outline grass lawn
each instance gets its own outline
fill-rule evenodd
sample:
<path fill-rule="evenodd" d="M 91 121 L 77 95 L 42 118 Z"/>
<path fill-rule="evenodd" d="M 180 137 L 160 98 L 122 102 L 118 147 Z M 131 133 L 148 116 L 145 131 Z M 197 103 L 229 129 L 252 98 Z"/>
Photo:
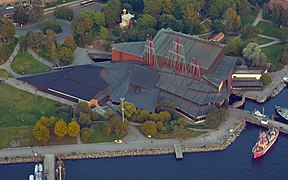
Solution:
<path fill-rule="evenodd" d="M 19 74 L 27 74 L 42 73 L 40 72 L 50 71 L 51 69 L 51 68 L 43 64 L 35 59 L 26 51 L 19 51 L 14 61 L 12 62 L 11 67 L 13 71 Z"/>
<path fill-rule="evenodd" d="M 275 24 L 266 22 L 260 21 L 257 26 L 258 27 L 264 32 L 260 33 L 268 36 L 271 36 L 277 38 L 281 38 L 281 32 L 280 28 L 276 25 Z"/>
<path fill-rule="evenodd" d="M 39 50 L 41 51 L 37 52 L 38 55 L 47 61 L 51 63 L 53 63 L 53 61 L 50 56 L 48 56 L 46 52 L 43 50 Z"/>
<path fill-rule="evenodd" d="M 109 136 L 107 138 L 102 134 L 101 129 L 101 125 L 97 125 L 94 127 L 95 131 L 94 135 L 92 136 L 88 142 L 89 143 L 97 143 L 108 142 L 112 142 L 116 139 L 118 139 L 114 133 L 113 133 Z"/>
<path fill-rule="evenodd" d="M 0 77 L 14 77 L 10 74 L 6 71 L 7 70 L 2 69 L 0 69 Z"/>
<path fill-rule="evenodd" d="M 1 113 L 0 120 L 0 127 L 12 127 L 21 126 L 34 125 L 40 118 L 42 116 L 50 117 L 52 115 L 58 118 L 62 118 L 69 121 L 72 117 L 72 107 L 44 98 L 40 96 L 36 96 L 32 94 L 25 91 L 20 90 L 9 85 L 5 83 L 0 83 L 0 115 Z"/>
<path fill-rule="evenodd" d="M 32 132 L 33 126 L 23 126 L 19 127 L 12 127 L 0 128 L 0 133 L 1 139 L 0 144 L 0 148 L 8 147 L 10 146 L 10 142 L 14 141 L 22 143 L 19 145 L 22 147 L 32 146 L 47 145 L 72 144 L 76 144 L 77 142 L 76 138 L 68 137 L 60 138 L 53 135 L 51 137 L 49 141 L 44 144 L 37 141 L 33 136 L 31 132 Z"/>
<path fill-rule="evenodd" d="M 241 25 L 244 26 L 252 25 L 256 18 L 256 16 L 248 15 L 246 16 L 241 16 Z"/>
<path fill-rule="evenodd" d="M 274 45 L 263 48 L 261 48 L 262 52 L 264 52 L 267 57 L 267 61 L 268 63 L 277 64 L 275 63 L 279 62 L 280 57 L 282 49 L 283 49 L 284 45 L 285 44 L 274 44 Z"/>
<path fill-rule="evenodd" d="M 245 48 L 246 47 L 248 43 L 253 42 L 259 44 L 257 45 L 261 45 L 271 42 L 272 40 L 260 37 L 254 37 L 249 39 L 243 38 L 242 40 L 244 44 Z"/>

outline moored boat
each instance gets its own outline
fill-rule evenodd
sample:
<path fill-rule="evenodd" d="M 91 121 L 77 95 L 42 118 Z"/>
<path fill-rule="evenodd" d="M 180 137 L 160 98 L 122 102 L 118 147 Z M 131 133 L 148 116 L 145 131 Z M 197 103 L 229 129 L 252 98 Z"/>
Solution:
<path fill-rule="evenodd" d="M 42 176 L 43 168 L 42 164 L 38 163 L 40 164 L 37 163 L 35 166 L 34 175 L 35 178 L 33 179 L 38 180 L 42 180 Z"/>
<path fill-rule="evenodd" d="M 276 105 L 275 104 L 275 109 L 278 115 L 280 116 L 286 120 L 288 120 L 288 108 L 281 108 L 280 106 Z"/>
<path fill-rule="evenodd" d="M 284 76 L 286 77 L 283 77 L 283 81 L 286 83 L 288 83 L 288 76 Z"/>
<path fill-rule="evenodd" d="M 279 130 L 275 128 L 271 128 L 273 129 L 269 129 L 267 132 L 261 131 L 260 131 L 259 135 L 259 139 L 253 148 L 252 151 L 254 158 L 255 159 L 264 155 L 272 146 L 276 141 L 279 135 Z"/>
<path fill-rule="evenodd" d="M 264 109 L 263 107 L 263 112 L 262 113 L 258 110 L 255 109 L 255 110 L 252 114 L 259 117 L 266 118 L 267 117 L 264 113 Z"/>
<path fill-rule="evenodd" d="M 29 178 L 29 180 L 34 180 L 34 175 L 30 175 Z"/>
<path fill-rule="evenodd" d="M 56 163 L 56 168 L 55 172 L 56 178 L 58 180 L 65 180 L 66 178 L 66 171 L 63 160 L 61 160 L 60 155 L 58 155 L 58 159 Z"/>

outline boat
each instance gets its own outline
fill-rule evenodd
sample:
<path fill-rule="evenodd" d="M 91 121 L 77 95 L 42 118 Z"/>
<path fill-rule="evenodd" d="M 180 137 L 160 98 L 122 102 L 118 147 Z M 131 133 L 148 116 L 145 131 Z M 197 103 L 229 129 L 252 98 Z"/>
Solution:
<path fill-rule="evenodd" d="M 277 114 L 286 120 L 288 120 L 288 108 L 281 108 L 280 106 L 276 105 L 275 106 L 275 107 Z"/>
<path fill-rule="evenodd" d="M 29 180 L 34 180 L 34 175 L 29 175 Z"/>
<path fill-rule="evenodd" d="M 38 180 L 42 180 L 42 176 L 43 168 L 42 164 L 38 163 L 35 165 L 34 173 L 34 177 L 36 177 L 33 179 Z"/>
<path fill-rule="evenodd" d="M 60 155 L 58 155 L 58 159 L 56 163 L 56 167 L 55 174 L 57 180 L 65 180 L 66 178 L 66 171 L 63 160 L 61 160 Z"/>
<path fill-rule="evenodd" d="M 258 110 L 255 109 L 255 110 L 252 114 L 259 117 L 266 118 L 267 117 L 264 113 L 264 109 L 263 107 L 263 112 L 262 113 Z"/>
<path fill-rule="evenodd" d="M 259 135 L 259 139 L 255 145 L 252 150 L 253 156 L 254 154 L 254 159 L 255 159 L 264 155 L 272 146 L 276 141 L 279 135 L 279 130 L 275 128 L 271 128 L 273 129 L 269 129 L 267 132 L 261 131 L 260 131 Z"/>
<path fill-rule="evenodd" d="M 283 82 L 288 83 L 288 76 L 284 76 L 286 77 L 283 77 Z"/>

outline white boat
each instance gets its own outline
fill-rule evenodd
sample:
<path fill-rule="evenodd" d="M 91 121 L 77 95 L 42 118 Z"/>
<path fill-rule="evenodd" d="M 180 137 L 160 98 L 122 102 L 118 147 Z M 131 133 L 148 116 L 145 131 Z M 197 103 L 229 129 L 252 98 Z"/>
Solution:
<path fill-rule="evenodd" d="M 42 164 L 38 163 L 40 164 L 36 164 L 35 167 L 34 172 L 35 180 L 42 180 L 42 176 L 43 168 Z"/>
<path fill-rule="evenodd" d="M 261 120 L 261 122 L 260 120 L 261 124 L 267 125 L 268 124 L 268 120 Z"/>
<path fill-rule="evenodd" d="M 29 180 L 34 180 L 34 175 L 30 175 L 29 178 Z"/>
<path fill-rule="evenodd" d="M 255 109 L 255 110 L 252 114 L 259 117 L 266 118 L 267 117 L 264 113 L 264 109 L 263 107 L 263 112 L 262 113 L 258 110 Z"/>

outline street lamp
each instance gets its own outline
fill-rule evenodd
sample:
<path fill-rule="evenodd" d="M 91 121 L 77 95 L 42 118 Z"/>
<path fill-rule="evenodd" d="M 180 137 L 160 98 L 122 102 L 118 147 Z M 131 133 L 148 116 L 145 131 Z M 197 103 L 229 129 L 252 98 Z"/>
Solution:
<path fill-rule="evenodd" d="M 122 116 L 123 123 L 124 121 L 124 112 L 125 108 L 124 110 L 124 104 L 123 103 L 125 99 L 126 98 L 120 98 L 121 102 L 121 106 Z"/>
<path fill-rule="evenodd" d="M 153 137 L 150 135 L 147 136 L 150 140 L 152 144 L 153 142 L 151 138 Z"/>

